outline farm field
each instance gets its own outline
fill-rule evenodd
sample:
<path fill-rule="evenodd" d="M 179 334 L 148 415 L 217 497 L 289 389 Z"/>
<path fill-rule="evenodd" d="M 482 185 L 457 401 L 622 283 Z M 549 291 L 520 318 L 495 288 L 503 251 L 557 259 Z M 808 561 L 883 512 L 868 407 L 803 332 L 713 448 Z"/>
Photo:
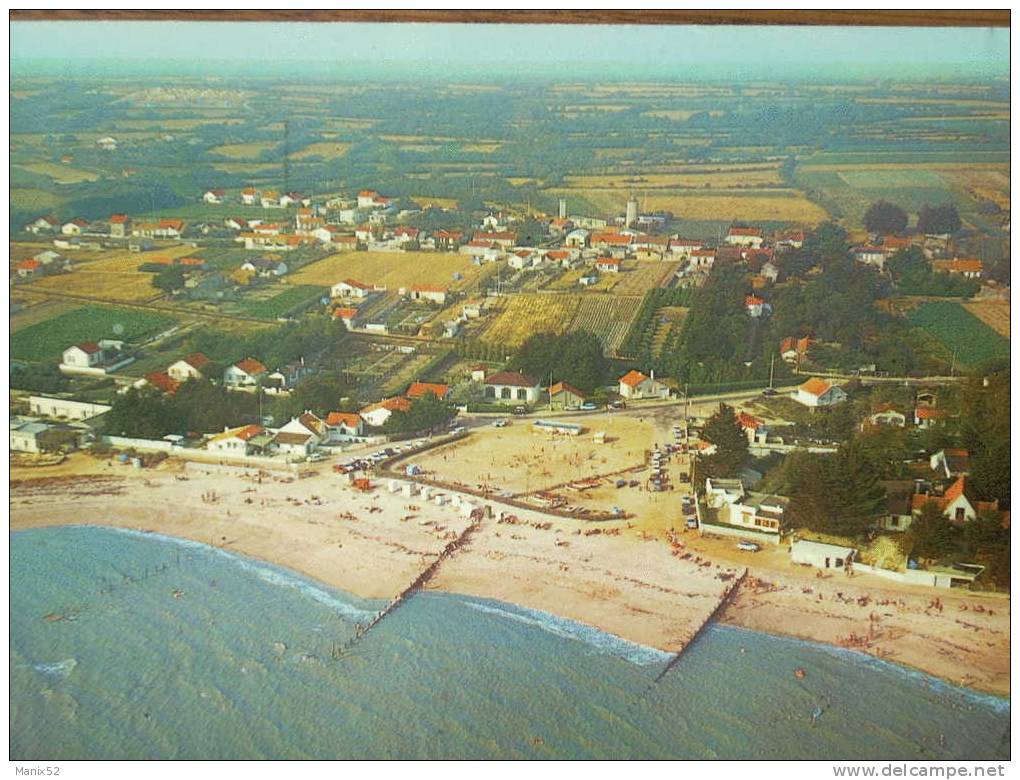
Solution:
<path fill-rule="evenodd" d="M 626 260 L 621 263 L 621 271 L 617 274 L 603 274 L 596 288 L 609 291 L 618 296 L 641 296 L 650 289 L 666 285 L 674 276 L 680 265 L 680 261 L 648 261 Z"/>
<path fill-rule="evenodd" d="M 239 160 L 243 160 L 256 157 L 263 152 L 277 147 L 277 142 L 273 141 L 271 142 L 254 142 L 246 143 L 226 144 L 210 148 L 208 152 L 215 154 Z"/>
<path fill-rule="evenodd" d="M 940 343 L 948 359 L 955 350 L 957 362 L 970 365 L 992 358 L 1009 358 L 1009 341 L 960 304 L 949 302 L 932 302 L 923 304 L 909 314 L 909 321 Z"/>
<path fill-rule="evenodd" d="M 782 186 L 777 165 L 748 165 L 743 167 L 733 166 L 726 170 L 714 171 L 708 166 L 688 172 L 606 175 L 586 175 L 568 176 L 565 180 L 568 187 L 586 189 L 622 189 L 640 192 L 655 189 L 688 188 L 717 188 L 722 189 L 769 185 Z"/>
<path fill-rule="evenodd" d="M 389 289 L 419 285 L 433 285 L 446 287 L 451 290 L 467 289 L 476 284 L 485 274 L 495 272 L 482 266 L 474 266 L 468 256 L 454 253 L 411 252 L 347 252 L 333 255 L 309 264 L 290 277 L 291 283 L 330 286 L 348 277 L 366 284 L 381 285 Z M 455 279 L 453 274 L 461 274 L 463 279 Z"/>
<path fill-rule="evenodd" d="M 415 464 L 438 479 L 472 486 L 487 485 L 517 493 L 532 492 L 554 487 L 570 481 L 614 472 L 643 464 L 645 451 L 651 448 L 656 429 L 650 424 L 625 415 L 593 415 L 570 419 L 584 426 L 585 431 L 577 437 L 557 436 L 534 430 L 533 425 L 518 420 L 506 428 L 478 428 L 466 438 L 434 449 L 415 457 Z M 596 444 L 591 437 L 597 431 L 606 433 L 606 444 Z"/>
<path fill-rule="evenodd" d="M 98 174 L 64 165 L 53 163 L 39 162 L 37 163 L 24 164 L 17 166 L 29 172 L 49 177 L 59 184 L 73 184 L 85 181 L 94 181 L 100 178 Z"/>
<path fill-rule="evenodd" d="M 12 334 L 10 342 L 11 356 L 17 359 L 33 361 L 49 361 L 59 357 L 62 351 L 70 345 L 84 341 L 95 341 L 103 338 L 133 341 L 158 332 L 174 323 L 173 319 L 137 310 L 95 306 L 84 306 L 28 326 Z"/>
<path fill-rule="evenodd" d="M 595 334 L 611 353 L 616 351 L 625 335 L 638 304 L 635 299 L 595 293 L 569 294 L 552 294 L 522 293 L 510 296 L 498 315 L 490 315 L 491 322 L 481 336 L 482 340 L 512 348 L 518 347 L 531 335 L 538 332 L 550 332 L 561 333 L 586 329 Z"/>
<path fill-rule="evenodd" d="M 771 189 L 764 191 L 750 188 L 746 191 L 734 190 L 704 194 L 699 190 L 696 194 L 689 191 L 654 190 L 640 196 L 641 209 L 649 211 L 670 211 L 682 219 L 763 222 L 791 222 L 812 226 L 824 221 L 828 216 L 824 209 L 806 198 L 800 191 L 791 189 Z M 625 189 L 586 188 L 549 190 L 550 194 L 560 197 L 577 198 L 591 204 L 594 209 L 604 213 L 623 213 L 629 194 Z"/>
<path fill-rule="evenodd" d="M 328 141 L 326 142 L 317 142 L 310 145 L 291 155 L 292 159 L 303 159 L 314 156 L 320 156 L 326 159 L 337 159 L 345 155 L 351 144 Z"/>
<path fill-rule="evenodd" d="M 964 308 L 998 333 L 1008 339 L 1010 335 L 1010 302 L 1002 300 L 992 301 L 973 301 L 963 304 Z"/>
<path fill-rule="evenodd" d="M 59 274 L 37 278 L 24 285 L 25 289 L 38 293 L 52 292 L 57 293 L 72 292 L 77 295 L 98 301 L 134 303 L 149 301 L 163 294 L 152 285 L 152 274 L 140 272 L 100 272 L 85 269 L 63 274 Z"/>
<path fill-rule="evenodd" d="M 265 319 L 272 319 L 284 316 L 299 308 L 316 303 L 321 296 L 328 295 L 328 289 L 322 286 L 308 285 L 294 285 L 268 296 L 248 297 L 243 300 L 238 307 L 241 313 L 253 317 Z"/>

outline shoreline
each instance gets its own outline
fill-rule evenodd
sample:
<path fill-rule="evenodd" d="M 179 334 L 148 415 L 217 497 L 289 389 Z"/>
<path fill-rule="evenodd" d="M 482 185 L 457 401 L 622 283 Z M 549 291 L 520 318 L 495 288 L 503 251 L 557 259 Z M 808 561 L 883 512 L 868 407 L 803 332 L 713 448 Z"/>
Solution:
<path fill-rule="evenodd" d="M 470 521 L 448 506 L 440 507 L 377 490 L 371 495 L 356 494 L 332 474 L 289 483 L 270 477 L 260 483 L 220 474 L 183 479 L 166 469 L 141 476 L 105 473 L 72 478 L 28 479 L 11 484 L 11 531 L 67 524 L 119 528 L 185 539 L 254 558 L 363 599 L 390 599 L 407 586 Z M 668 653 L 681 651 L 717 606 L 731 579 L 741 572 L 736 566 L 695 555 L 683 560 L 662 540 L 643 534 L 588 535 L 586 523 L 517 510 L 515 524 L 485 519 L 467 547 L 444 562 L 427 588 L 493 600 L 548 613 L 596 628 L 626 641 Z M 893 588 L 874 577 L 834 580 L 758 568 L 751 563 L 749 578 L 714 622 L 770 634 L 856 650 L 980 693 L 1009 700 L 1009 599 L 1001 597 Z M 846 636 L 868 638 L 865 644 L 847 647 Z M 935 597 L 942 599 L 943 611 L 930 607 Z"/>

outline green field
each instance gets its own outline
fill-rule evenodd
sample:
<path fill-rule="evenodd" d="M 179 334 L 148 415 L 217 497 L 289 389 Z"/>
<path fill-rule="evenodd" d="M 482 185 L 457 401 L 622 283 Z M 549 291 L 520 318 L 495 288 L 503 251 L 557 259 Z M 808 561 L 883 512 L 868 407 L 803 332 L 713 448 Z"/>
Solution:
<path fill-rule="evenodd" d="M 321 296 L 328 293 L 327 288 L 311 285 L 297 285 L 288 288 L 284 291 L 268 298 L 246 300 L 240 306 L 241 311 L 249 316 L 266 319 L 272 319 L 286 315 L 296 310 L 305 308 L 318 301 Z"/>
<path fill-rule="evenodd" d="M 928 334 L 944 348 L 948 358 L 956 351 L 956 362 L 967 365 L 979 363 L 992 358 L 1009 357 L 1009 341 L 957 303 L 949 302 L 933 302 L 924 304 L 913 311 L 909 317 L 911 323 Z"/>
<path fill-rule="evenodd" d="M 137 310 L 96 306 L 84 306 L 53 318 L 27 327 L 11 335 L 10 352 L 12 358 L 31 361 L 48 361 L 58 358 L 64 349 L 73 344 L 107 338 L 128 341 L 134 341 L 168 327 L 174 323 L 174 319 Z"/>

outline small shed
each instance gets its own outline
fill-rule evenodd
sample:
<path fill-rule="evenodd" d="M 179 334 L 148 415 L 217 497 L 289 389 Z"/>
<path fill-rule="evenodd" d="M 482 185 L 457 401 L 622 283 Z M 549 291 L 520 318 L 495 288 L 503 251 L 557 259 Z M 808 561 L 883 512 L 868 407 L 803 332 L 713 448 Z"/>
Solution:
<path fill-rule="evenodd" d="M 853 548 L 837 545 L 806 540 L 797 540 L 792 544 L 790 549 L 791 559 L 794 563 L 814 566 L 821 569 L 841 569 L 853 562 L 856 552 Z"/>

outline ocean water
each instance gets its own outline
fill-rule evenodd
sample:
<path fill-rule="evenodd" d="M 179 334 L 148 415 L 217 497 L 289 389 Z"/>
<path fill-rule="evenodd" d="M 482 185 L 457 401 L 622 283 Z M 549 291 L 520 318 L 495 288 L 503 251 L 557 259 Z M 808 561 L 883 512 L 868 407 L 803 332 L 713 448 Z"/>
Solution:
<path fill-rule="evenodd" d="M 382 605 L 322 587 L 287 571 L 199 544 L 92 526 L 15 531 L 11 539 L 11 755 L 12 759 L 443 758 L 683 758 L 1008 759 L 1009 704 L 858 653 L 722 626 L 711 627 L 657 685 L 653 683 L 669 656 L 555 616 L 492 601 L 434 592 L 415 595 L 339 659 L 332 652 Z M 792 674 L 798 666 L 807 671 L 802 681 Z"/>

